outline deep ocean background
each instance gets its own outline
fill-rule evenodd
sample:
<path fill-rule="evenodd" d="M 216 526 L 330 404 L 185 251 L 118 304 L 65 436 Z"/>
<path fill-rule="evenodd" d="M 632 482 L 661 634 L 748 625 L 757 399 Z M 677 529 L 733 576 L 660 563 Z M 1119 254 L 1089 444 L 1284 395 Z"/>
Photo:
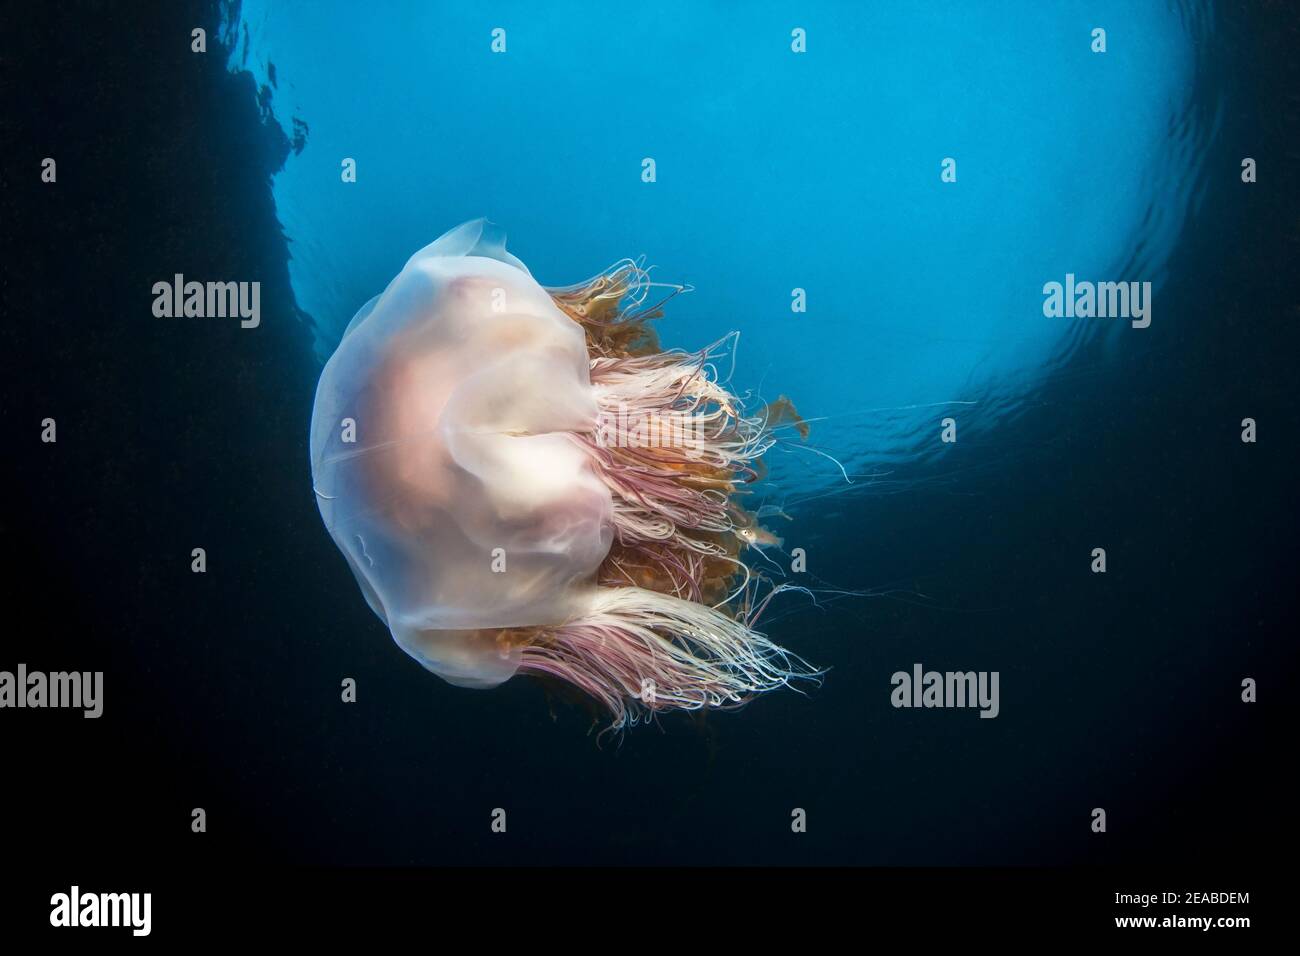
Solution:
<path fill-rule="evenodd" d="M 1194 195 L 1162 253 L 1153 329 L 1074 343 L 1028 369 L 945 459 L 919 457 L 909 436 L 893 477 L 792 511 L 816 563 L 834 583 L 891 594 L 837 602 L 820 611 L 790 601 L 773 620 L 770 635 L 832 671 L 816 692 L 771 694 L 737 714 L 669 720 L 598 749 L 587 714 L 520 679 L 487 694 L 448 687 L 405 658 L 370 612 L 323 529 L 311 495 L 306 446 L 322 324 L 296 297 L 272 179 L 296 154 L 249 72 L 231 71 L 216 43 L 223 11 L 209 4 L 86 4 L 6 13 L 3 301 L 5 508 L 0 515 L 8 612 L 0 668 L 105 670 L 105 717 L 38 711 L 0 711 L 8 850 L 148 864 L 377 863 L 886 864 L 1233 863 L 1290 858 L 1295 837 L 1289 776 L 1295 633 L 1296 307 L 1297 14 L 1288 4 L 1221 4 L 1190 88 L 1222 106 L 1201 147 Z M 757 338 L 760 370 L 788 351 L 816 372 L 873 349 L 869 260 L 850 252 L 823 270 L 857 311 Z M 930 667 L 1001 671 L 1001 715 L 891 709 L 888 676 L 918 660 Z M 192 278 L 261 280 L 263 325 L 253 333 L 230 321 L 154 319 L 150 286 L 178 271 Z M 710 254 L 727 241 L 727 223 L 701 216 L 665 256 L 708 296 L 699 312 L 747 282 L 730 263 L 711 275 Z M 566 262 L 549 245 L 619 218 L 597 194 L 600 215 L 566 205 L 561 236 L 539 235 L 540 208 L 514 251 L 546 259 L 545 281 L 573 281 L 604 265 L 591 254 Z M 472 183 L 443 182 L 447 208 L 425 208 L 430 238 L 467 217 L 459 206 Z M 388 251 L 357 256 L 365 275 L 332 277 L 361 291 L 390 265 Z M 839 374 L 811 399 L 815 415 L 855 392 Z M 962 347 L 958 327 L 933 328 L 937 352 Z M 744 308 L 717 321 L 744 328 L 771 320 Z M 607 260 L 655 248 L 599 240 Z M 189 52 L 191 26 L 208 27 L 210 53 Z M 811 210 L 829 213 L 839 180 L 828 180 Z M 58 185 L 39 182 L 40 158 L 58 158 Z M 1107 547 L 1109 573 L 1088 573 L 1089 551 Z M 798 281 L 772 280 L 776 316 Z M 1241 156 L 1259 160 L 1260 182 L 1240 183 Z M 339 703 L 341 678 L 358 680 L 359 703 Z M 190 574 L 190 549 L 207 548 L 208 573 Z M 493 807 L 508 810 L 508 835 L 488 831 Z M 58 420 L 58 444 L 39 443 L 39 421 Z M 1244 416 L 1260 422 L 1257 445 L 1238 440 Z M 190 833 L 191 808 L 207 809 L 209 833 Z M 1240 702 L 1241 679 L 1259 680 L 1259 703 Z M 672 316 L 675 345 L 704 345 Z M 790 833 L 791 808 L 808 810 L 808 833 Z M 1108 833 L 1090 833 L 1089 812 L 1107 808 Z M 1081 134 L 1065 152 L 1085 157 L 1099 146 Z M 871 447 L 837 449 L 869 469 Z M 1043 235 L 1069 232 L 1072 223 L 1049 217 Z M 905 380 L 906 342 L 890 351 Z M 828 431 L 848 444 L 877 434 Z M 940 398 L 986 397 L 976 385 Z"/>

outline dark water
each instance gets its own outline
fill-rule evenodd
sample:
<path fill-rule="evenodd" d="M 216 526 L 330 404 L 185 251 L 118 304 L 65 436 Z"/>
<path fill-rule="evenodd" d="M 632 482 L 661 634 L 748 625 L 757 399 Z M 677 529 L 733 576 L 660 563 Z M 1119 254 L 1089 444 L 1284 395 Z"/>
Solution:
<path fill-rule="evenodd" d="M 1294 842 L 1287 788 L 1289 692 L 1294 680 L 1296 203 L 1286 166 L 1295 160 L 1296 19 L 1283 5 L 1223 5 L 1201 38 L 1185 92 L 1197 125 L 1193 186 L 1153 193 L 1185 204 L 1160 256 L 1156 321 L 1146 338 L 1091 335 L 994 376 L 1017 387 L 1006 402 L 952 372 L 953 398 L 977 397 L 994 410 L 943 456 L 903 455 L 892 477 L 795 509 L 818 566 L 836 583 L 886 593 L 812 609 L 791 600 L 774 614 L 770 635 L 832 670 L 812 694 L 773 693 L 735 715 L 671 719 L 598 750 L 587 713 L 520 679 L 489 693 L 449 688 L 404 658 L 369 611 L 321 526 L 309 488 L 306 444 L 322 316 L 301 314 L 271 177 L 293 161 L 292 130 L 260 114 L 255 80 L 187 47 L 195 23 L 217 36 L 218 11 L 199 4 L 146 14 L 106 3 L 75 13 L 28 10 L 8 75 L 33 78 L 5 125 L 5 439 L 14 451 L 4 529 L 10 621 L 0 666 L 105 671 L 105 717 L 23 710 L 0 713 L 14 851 L 149 862 L 871 864 L 1238 861 L 1284 854 Z M 253 334 L 228 321 L 154 319 L 151 285 L 173 275 L 261 280 L 263 324 Z M 888 677 L 918 661 L 932 668 L 1000 671 L 1001 714 L 893 709 Z M 810 363 L 872 349 L 872 325 L 841 321 L 783 347 Z M 863 470 L 873 467 L 866 434 L 839 430 Z M 58 157 L 58 186 L 41 185 L 35 171 L 44 155 Z M 200 844 L 189 830 L 191 807 L 207 809 L 210 833 Z M 938 352 L 960 348 L 957 324 L 933 329 Z M 1259 159 L 1260 182 L 1240 183 L 1241 156 Z M 882 284 L 867 271 L 843 274 L 843 289 Z M 489 833 L 489 813 L 508 810 L 508 839 Z M 359 703 L 339 704 L 341 678 L 358 680 Z M 1089 574 L 1089 551 L 1107 548 L 1109 572 Z M 57 445 L 36 441 L 44 417 L 58 420 Z M 1091 808 L 1107 808 L 1108 834 L 1089 832 Z M 189 573 L 191 548 L 207 549 L 208 573 Z M 1240 702 L 1242 678 L 1259 680 L 1259 703 Z M 1258 443 L 1239 441 L 1242 417 L 1259 422 Z M 808 811 L 808 833 L 789 832 L 793 807 Z M 827 407 L 847 394 L 843 384 L 814 397 Z M 427 212 L 446 227 L 460 220 L 451 208 Z M 1098 148 L 1083 137 L 1069 151 L 1088 158 Z M 693 250 L 687 242 L 668 253 L 681 266 Z"/>

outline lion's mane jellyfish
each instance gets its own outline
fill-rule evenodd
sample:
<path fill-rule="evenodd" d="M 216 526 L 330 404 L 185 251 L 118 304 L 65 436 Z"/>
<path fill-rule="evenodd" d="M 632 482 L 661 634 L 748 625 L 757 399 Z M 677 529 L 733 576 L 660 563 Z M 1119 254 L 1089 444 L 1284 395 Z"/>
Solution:
<path fill-rule="evenodd" d="M 639 264 L 626 259 L 585 283 L 553 290 L 541 287 L 490 226 L 480 219 L 456 228 L 414 255 L 387 288 L 358 311 L 322 373 L 315 398 L 310 446 L 314 487 L 322 517 L 369 603 L 407 654 L 454 685 L 491 688 L 518 673 L 542 675 L 576 686 L 605 708 L 617 729 L 660 711 L 736 707 L 757 694 L 818 672 L 753 629 L 768 600 L 779 590 L 746 566 L 745 548 L 776 542 L 738 502 L 744 485 L 758 477 L 778 419 L 807 430 L 785 398 L 747 414 L 713 366 L 723 342 L 696 354 L 661 350 L 646 322 L 660 313 L 646 298 L 654 285 Z"/>

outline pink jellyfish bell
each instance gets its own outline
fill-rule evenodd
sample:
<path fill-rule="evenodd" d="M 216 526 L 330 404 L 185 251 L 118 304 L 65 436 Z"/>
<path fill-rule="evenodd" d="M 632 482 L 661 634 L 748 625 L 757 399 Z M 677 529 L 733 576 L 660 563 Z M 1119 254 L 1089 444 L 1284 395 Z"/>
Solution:
<path fill-rule="evenodd" d="M 639 265 L 626 260 L 588 282 L 559 290 L 542 288 L 484 219 L 461 225 L 414 255 L 387 288 L 358 311 L 322 372 L 314 404 L 310 447 L 314 487 L 322 518 L 371 606 L 406 653 L 452 684 L 486 689 L 524 672 L 574 684 L 609 711 L 614 729 L 663 710 L 734 707 L 760 692 L 818 673 L 752 628 L 775 588 L 756 601 L 760 582 L 739 557 L 744 548 L 771 539 L 732 498 L 740 485 L 754 478 L 778 417 L 805 427 L 784 398 L 750 417 L 712 371 L 713 348 L 697 354 L 661 352 L 645 322 L 659 313 L 642 305 L 650 283 Z"/>

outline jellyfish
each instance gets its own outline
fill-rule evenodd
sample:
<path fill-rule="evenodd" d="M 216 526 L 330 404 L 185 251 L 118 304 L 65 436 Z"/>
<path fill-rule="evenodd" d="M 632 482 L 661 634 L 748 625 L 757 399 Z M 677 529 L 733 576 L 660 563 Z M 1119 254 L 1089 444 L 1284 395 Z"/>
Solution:
<path fill-rule="evenodd" d="M 745 551 L 776 541 L 741 504 L 745 486 L 757 479 L 777 420 L 803 422 L 784 397 L 751 413 L 716 372 L 727 340 L 694 353 L 661 350 L 648 322 L 662 313 L 643 263 L 625 259 L 589 280 L 564 288 L 543 288 L 485 219 L 455 228 L 412 256 L 383 292 L 358 310 L 320 374 L 309 437 L 313 485 L 322 519 L 371 608 L 408 656 L 453 685 L 489 689 L 520 673 L 570 684 L 594 701 L 616 731 L 669 710 L 733 709 L 770 690 L 822 673 L 757 630 L 758 616 L 781 589 L 748 565 Z"/>

